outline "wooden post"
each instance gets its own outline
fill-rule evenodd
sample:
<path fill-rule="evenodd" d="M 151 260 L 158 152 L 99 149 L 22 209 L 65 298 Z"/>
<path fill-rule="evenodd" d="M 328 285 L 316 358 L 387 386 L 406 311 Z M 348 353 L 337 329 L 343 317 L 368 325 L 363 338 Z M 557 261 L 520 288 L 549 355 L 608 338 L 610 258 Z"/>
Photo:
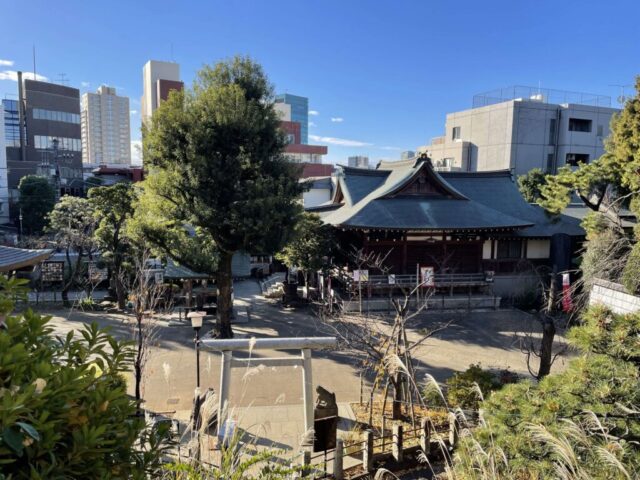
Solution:
<path fill-rule="evenodd" d="M 363 468 L 365 472 L 373 472 L 373 436 L 371 430 L 367 430 L 363 432 L 363 450 L 362 454 Z"/>
<path fill-rule="evenodd" d="M 454 413 L 449 413 L 449 442 L 451 447 L 454 447 L 457 443 L 459 435 L 459 423 L 457 417 Z"/>
<path fill-rule="evenodd" d="M 302 476 L 306 476 L 309 475 L 311 469 L 309 467 L 311 463 L 311 453 L 309 450 L 305 450 L 303 451 L 302 452 L 302 465 L 303 469 L 302 472 Z"/>
<path fill-rule="evenodd" d="M 420 446 L 425 456 L 427 456 L 430 452 L 430 426 L 429 422 L 427 418 L 422 418 L 420 428 Z"/>
<path fill-rule="evenodd" d="M 344 455 L 343 446 L 343 439 L 336 439 L 336 446 L 334 451 L 333 468 L 333 475 L 335 480 L 344 480 L 343 463 L 343 453 Z"/>
<path fill-rule="evenodd" d="M 401 424 L 395 424 L 393 427 L 393 433 L 392 454 L 395 461 L 399 463 L 403 462 L 403 428 Z"/>

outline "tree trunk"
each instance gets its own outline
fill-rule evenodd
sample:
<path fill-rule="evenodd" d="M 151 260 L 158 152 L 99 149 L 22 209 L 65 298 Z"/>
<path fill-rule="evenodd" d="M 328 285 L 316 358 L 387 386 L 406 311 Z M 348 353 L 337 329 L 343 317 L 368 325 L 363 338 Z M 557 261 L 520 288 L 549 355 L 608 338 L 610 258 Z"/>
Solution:
<path fill-rule="evenodd" d="M 544 313 L 541 320 L 543 330 L 542 335 L 542 339 L 540 349 L 540 363 L 537 377 L 540 380 L 550 373 L 553 355 L 553 343 L 556 332 L 554 317 L 557 305 L 557 298 L 558 294 L 557 285 L 557 266 L 554 264 L 550 283 L 549 296 L 546 315 Z"/>
<path fill-rule="evenodd" d="M 542 321 L 543 328 L 540 355 L 540 363 L 538 373 L 538 379 L 540 380 L 550 373 L 552 363 L 553 353 L 552 354 L 554 338 L 556 333 L 555 323 L 553 318 L 545 315 Z"/>
<path fill-rule="evenodd" d="M 122 262 L 123 264 L 122 258 L 117 254 L 115 259 L 114 257 L 113 267 L 111 270 L 113 278 L 113 283 L 118 306 L 119 309 L 122 310 L 126 307 L 126 293 L 125 289 L 124 280 L 122 277 L 123 273 Z"/>
<path fill-rule="evenodd" d="M 137 319 L 136 317 L 137 325 L 137 346 L 136 359 L 134 364 L 135 376 L 135 396 L 137 403 L 138 413 L 140 413 L 140 409 L 142 397 L 141 396 L 142 370 L 142 359 L 144 346 L 143 341 L 142 330 L 143 314 L 138 312 L 139 307 L 136 305 L 137 311 L 136 310 Z"/>
<path fill-rule="evenodd" d="M 232 279 L 232 260 L 233 252 L 222 251 L 220 255 L 217 276 L 217 286 L 218 290 L 217 303 L 218 325 L 220 338 L 233 338 L 233 334 L 231 326 L 231 316 L 233 307 L 231 298 L 233 282 Z"/>

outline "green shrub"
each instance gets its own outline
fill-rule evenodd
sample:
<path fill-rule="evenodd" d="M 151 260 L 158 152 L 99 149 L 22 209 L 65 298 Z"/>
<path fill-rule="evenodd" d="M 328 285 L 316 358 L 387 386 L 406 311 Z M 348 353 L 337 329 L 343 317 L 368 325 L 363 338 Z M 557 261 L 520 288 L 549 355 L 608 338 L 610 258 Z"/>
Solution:
<path fill-rule="evenodd" d="M 456 373 L 446 381 L 447 387 L 447 400 L 450 407 L 464 409 L 477 410 L 482 399 L 490 394 L 494 390 L 498 389 L 501 385 L 495 374 L 487 370 L 483 370 L 479 364 L 471 364 L 467 370 Z"/>
<path fill-rule="evenodd" d="M 626 289 L 630 294 L 634 294 L 640 293 L 640 243 L 636 243 L 627 258 L 627 260 L 622 273 L 622 282 Z"/>
<path fill-rule="evenodd" d="M 160 467 L 160 459 L 166 447 L 167 426 L 146 429 L 143 417 L 137 415 L 137 405 L 127 394 L 123 373 L 130 369 L 133 352 L 129 345 L 118 342 L 94 324 L 86 327 L 77 334 L 72 331 L 62 338 L 54 336 L 52 328 L 47 325 L 51 317 L 44 317 L 30 310 L 13 315 L 13 298 L 26 296 L 22 281 L 0 277 L 0 319 L 4 319 L 0 334 L 0 465 L 3 478 L 55 479 L 60 478 L 124 478 L 143 479 L 156 474 Z"/>

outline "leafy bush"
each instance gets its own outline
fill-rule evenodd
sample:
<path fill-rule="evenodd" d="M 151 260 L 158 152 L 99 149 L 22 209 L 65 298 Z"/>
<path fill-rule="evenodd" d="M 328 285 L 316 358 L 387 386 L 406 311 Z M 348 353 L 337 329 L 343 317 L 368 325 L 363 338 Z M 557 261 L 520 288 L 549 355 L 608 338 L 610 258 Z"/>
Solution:
<path fill-rule="evenodd" d="M 482 399 L 490 394 L 490 392 L 501 387 L 501 385 L 495 374 L 487 370 L 483 370 L 480 364 L 471 364 L 467 370 L 456 373 L 446 381 L 447 387 L 447 400 L 450 407 L 477 410 Z"/>
<path fill-rule="evenodd" d="M 159 472 L 161 455 L 166 447 L 167 426 L 146 429 L 143 417 L 137 415 L 137 405 L 126 393 L 126 385 L 122 375 L 131 366 L 132 350 L 130 346 L 117 341 L 95 325 L 87 326 L 76 335 L 73 330 L 63 338 L 54 336 L 52 328 L 47 325 L 51 317 L 44 317 L 30 310 L 13 315 L 13 297 L 25 297 L 24 281 L 0 277 L 0 319 L 4 319 L 0 334 L 0 463 L 3 474 L 9 478 L 51 479 L 56 478 L 125 478 L 142 479 Z"/>
<path fill-rule="evenodd" d="M 640 293 L 640 243 L 636 243 L 628 256 L 622 274 L 622 282 L 626 290 L 631 294 L 635 294 Z"/>
<path fill-rule="evenodd" d="M 607 479 L 640 478 L 640 449 L 636 440 L 640 437 L 640 420 L 636 409 L 640 402 L 640 341 L 640 314 L 617 315 L 601 307 L 592 307 L 583 315 L 583 325 L 570 329 L 569 341 L 584 354 L 571 361 L 566 371 L 545 377 L 539 384 L 524 380 L 492 394 L 483 404 L 484 424 L 469 437 L 463 440 L 458 453 L 461 460 L 455 464 L 456 479 L 479 478 L 580 478 Z M 478 472 L 488 466 L 495 470 L 490 477 L 478 476 Z M 493 452 L 495 463 L 487 462 L 489 456 L 481 452 Z"/>

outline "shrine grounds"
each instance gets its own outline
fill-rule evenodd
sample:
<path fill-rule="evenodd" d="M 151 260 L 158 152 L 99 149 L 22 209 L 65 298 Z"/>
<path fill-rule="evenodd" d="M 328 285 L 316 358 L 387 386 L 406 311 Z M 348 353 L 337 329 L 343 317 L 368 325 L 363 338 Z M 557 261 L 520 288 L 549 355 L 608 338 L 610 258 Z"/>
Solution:
<path fill-rule="evenodd" d="M 420 330 L 438 322 L 453 320 L 450 325 L 416 349 L 414 356 L 418 378 L 422 379 L 428 373 L 442 383 L 456 371 L 465 370 L 470 364 L 479 363 L 485 368 L 506 369 L 523 376 L 528 375 L 525 357 L 519 348 L 523 332 L 539 332 L 539 326 L 532 315 L 518 310 L 506 309 L 474 312 L 445 312 L 427 311 L 421 316 L 416 328 L 408 331 L 409 339 L 419 338 Z M 295 447 L 298 438 L 303 432 L 302 371 L 295 367 L 260 367 L 261 356 L 299 355 L 299 352 L 265 351 L 252 352 L 253 363 L 247 368 L 237 368 L 232 371 L 230 402 L 244 427 L 262 431 L 261 436 L 274 445 Z M 152 346 L 146 371 L 143 395 L 146 408 L 184 420 L 189 418 L 196 381 L 196 359 L 193 330 L 188 326 L 169 326 L 168 316 L 157 319 L 157 336 Z M 234 332 L 237 336 L 260 337 L 326 336 L 331 334 L 309 309 L 285 309 L 281 305 L 263 298 L 255 280 L 239 281 L 234 285 L 237 309 L 249 307 L 250 323 L 234 325 Z M 313 383 L 335 393 L 341 416 L 350 417 L 348 404 L 360 400 L 360 379 L 356 358 L 348 351 L 313 351 Z M 38 307 L 44 313 L 53 315 L 52 324 L 57 332 L 63 333 L 87 323 L 96 322 L 103 327 L 109 327 L 116 337 L 130 339 L 134 336 L 125 315 L 101 312 L 83 312 L 77 309 L 52 308 L 47 310 Z M 202 350 L 200 359 L 202 390 L 211 387 L 217 392 L 219 386 L 220 355 Z M 563 369 L 566 359 L 560 357 L 552 369 Z M 247 352 L 238 352 L 235 356 L 248 356 Z M 364 385 L 365 400 L 368 393 L 368 385 Z"/>

